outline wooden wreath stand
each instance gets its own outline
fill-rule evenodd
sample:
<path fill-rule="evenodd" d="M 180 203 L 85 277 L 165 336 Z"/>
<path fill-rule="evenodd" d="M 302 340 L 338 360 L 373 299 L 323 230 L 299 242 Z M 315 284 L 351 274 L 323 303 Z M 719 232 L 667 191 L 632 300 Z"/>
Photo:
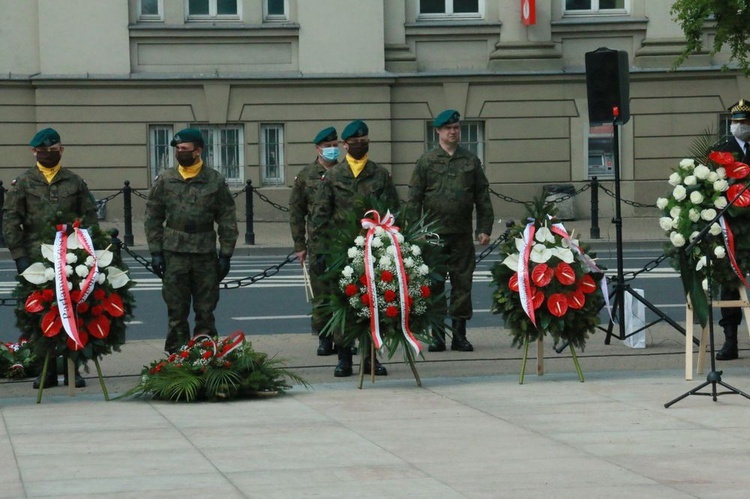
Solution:
<path fill-rule="evenodd" d="M 540 336 L 536 341 L 537 350 L 536 363 L 536 373 L 540 376 L 544 374 L 544 351 L 543 336 Z M 530 342 L 527 335 L 524 342 L 524 352 L 519 380 L 519 384 L 523 384 L 527 362 Z M 577 355 L 573 346 L 568 344 L 580 382 L 584 382 L 584 377 L 578 361 Z"/>
<path fill-rule="evenodd" d="M 369 348 L 362 348 L 361 359 L 359 371 L 359 389 L 363 389 L 363 384 L 365 373 L 364 369 L 366 356 L 368 350 L 371 361 L 370 366 L 370 373 L 371 382 L 375 384 L 375 366 L 376 354 L 374 344 L 368 335 L 367 343 L 369 344 Z M 404 346 L 408 362 L 415 378 L 418 387 L 422 387 L 421 380 L 415 367 L 414 357 L 408 345 Z"/>
<path fill-rule="evenodd" d="M 685 328 L 686 332 L 685 353 L 685 378 L 688 382 L 693 379 L 693 310 L 689 297 L 686 304 L 686 317 Z M 750 334 L 750 301 L 748 301 L 747 289 L 743 286 L 738 287 L 740 298 L 739 300 L 721 300 L 713 301 L 710 305 L 714 307 L 721 308 L 737 307 L 742 308 L 746 326 L 747 325 Z M 706 360 L 706 355 L 709 342 L 709 327 L 707 326 L 702 328 L 699 346 L 697 363 L 695 372 L 698 374 L 703 374 Z"/>
<path fill-rule="evenodd" d="M 68 394 L 71 398 L 75 396 L 75 379 L 76 369 L 75 362 L 68 356 L 65 368 L 67 372 L 68 384 Z M 37 394 L 37 404 L 41 403 L 43 392 L 45 387 L 44 384 L 50 360 L 51 361 L 56 363 L 56 359 L 48 352 L 46 353 Z M 102 390 L 105 401 L 110 401 L 100 366 L 97 356 L 92 359 L 94 361 L 97 371 L 98 377 Z"/>

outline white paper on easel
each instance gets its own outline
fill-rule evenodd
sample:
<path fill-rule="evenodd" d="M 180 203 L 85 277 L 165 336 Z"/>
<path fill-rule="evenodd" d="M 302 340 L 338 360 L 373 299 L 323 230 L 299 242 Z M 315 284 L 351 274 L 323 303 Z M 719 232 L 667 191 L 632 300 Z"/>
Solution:
<path fill-rule="evenodd" d="M 634 299 L 630 293 L 624 293 L 625 323 L 625 338 L 622 343 L 632 348 L 646 348 L 646 334 L 648 330 L 645 327 L 645 308 L 643 303 L 638 300 Z M 641 289 L 632 289 L 632 291 L 643 297 L 645 292 Z M 634 331 L 638 331 L 637 333 L 633 334 Z"/>

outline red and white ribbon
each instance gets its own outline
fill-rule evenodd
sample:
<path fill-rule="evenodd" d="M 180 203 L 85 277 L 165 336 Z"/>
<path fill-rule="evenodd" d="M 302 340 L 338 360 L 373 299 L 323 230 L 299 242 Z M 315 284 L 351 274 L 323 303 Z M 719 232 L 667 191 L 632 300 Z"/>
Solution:
<path fill-rule="evenodd" d="M 81 292 L 81 296 L 78 303 L 81 303 L 85 301 L 94 289 L 99 272 L 98 265 L 98 260 L 96 255 L 91 237 L 88 230 L 79 228 L 80 222 L 76 221 L 73 226 L 75 236 L 78 240 L 79 245 L 93 258 L 93 264 L 90 268 L 88 273 L 80 288 Z"/>
<path fill-rule="evenodd" d="M 65 268 L 67 263 L 67 225 L 58 225 L 54 246 L 54 258 L 55 286 L 58 308 L 62 324 L 67 334 L 75 343 L 78 347 L 83 348 L 83 344 L 78 333 L 77 322 L 75 311 L 70 295 L 70 291 L 68 287 L 68 280 Z"/>
<path fill-rule="evenodd" d="M 518 280 L 519 294 L 522 307 L 534 326 L 537 328 L 534 307 L 532 301 L 530 276 L 528 263 L 529 263 L 530 254 L 534 244 L 534 236 L 536 231 L 535 222 L 531 221 L 527 225 L 524 230 L 522 238 L 522 243 L 519 249 L 518 276 Z"/>
<path fill-rule="evenodd" d="M 743 274 L 736 259 L 736 254 L 734 236 L 728 221 L 724 216 L 720 216 L 719 222 L 721 227 L 726 249 L 726 252 L 733 270 L 746 288 L 750 287 Z"/>
<path fill-rule="evenodd" d="M 365 218 L 361 219 L 361 226 L 367 230 L 365 240 L 364 255 L 366 286 L 369 295 L 370 325 L 371 336 L 375 348 L 379 350 L 382 346 L 383 342 L 380 330 L 378 306 L 377 283 L 375 277 L 375 264 L 373 260 L 371 243 L 376 234 L 376 230 L 379 226 L 388 236 L 395 251 L 396 274 L 399 286 L 400 320 L 401 329 L 405 339 L 416 355 L 420 353 L 421 347 L 409 327 L 408 319 L 409 315 L 408 286 L 401 248 L 396 235 L 400 232 L 398 227 L 394 225 L 395 218 L 389 210 L 382 219 L 379 213 L 375 210 L 370 210 L 365 213 Z M 373 218 L 366 218 L 371 214 Z"/>
<path fill-rule="evenodd" d="M 219 359 L 227 355 L 241 346 L 245 339 L 244 333 L 240 331 L 236 331 L 223 339 L 219 339 L 218 343 L 226 343 L 222 351 L 218 351 L 217 347 L 217 343 L 209 334 L 198 334 L 191 339 L 196 342 L 201 341 L 205 341 L 209 343 L 213 351 L 213 357 Z"/>

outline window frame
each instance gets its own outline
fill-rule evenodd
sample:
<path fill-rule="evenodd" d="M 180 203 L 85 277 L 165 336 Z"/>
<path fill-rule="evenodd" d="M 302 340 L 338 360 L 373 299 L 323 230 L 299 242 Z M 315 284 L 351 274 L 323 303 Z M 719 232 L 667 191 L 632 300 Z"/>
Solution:
<path fill-rule="evenodd" d="M 218 0 L 208 0 L 209 14 L 205 15 L 204 14 L 194 15 L 190 13 L 189 4 L 190 0 L 184 0 L 185 14 L 186 21 L 190 22 L 213 21 L 237 21 L 242 19 L 242 0 L 236 0 L 236 5 L 237 9 L 235 14 L 223 14 L 221 15 L 217 14 L 217 4 Z"/>
<path fill-rule="evenodd" d="M 460 120 L 461 130 L 461 140 L 459 144 L 473 153 L 479 158 L 483 168 L 485 168 L 485 121 L 481 120 Z M 436 127 L 433 126 L 431 121 L 426 121 L 425 134 L 425 151 L 431 150 L 438 145 L 438 140 L 436 132 Z M 476 127 L 476 134 L 477 136 L 475 141 L 467 141 L 466 138 L 470 133 L 469 127 Z"/>
<path fill-rule="evenodd" d="M 148 166 L 150 175 L 150 179 L 154 179 L 165 170 L 174 168 L 175 162 L 175 158 L 170 146 L 170 142 L 174 134 L 174 129 L 173 125 L 153 124 L 148 125 Z M 162 143 L 158 140 L 156 136 L 159 132 L 164 135 L 164 142 Z M 161 164 L 165 158 L 168 164 L 163 168 Z M 160 161 L 159 156 L 164 156 Z M 164 152 L 159 151 L 163 148 Z"/>
<path fill-rule="evenodd" d="M 259 156 L 260 178 L 261 186 L 266 187 L 276 187 L 285 185 L 285 128 L 283 123 L 260 123 L 259 130 Z M 269 144 L 267 137 L 267 131 L 274 129 L 278 134 L 276 143 L 277 151 L 268 151 Z M 277 165 L 269 165 L 267 159 L 270 152 L 277 152 Z M 278 168 L 278 174 L 274 176 L 268 175 L 268 169 L 274 167 Z"/>
<path fill-rule="evenodd" d="M 423 14 L 421 11 L 421 0 L 417 0 L 416 6 L 417 12 L 417 20 L 421 21 L 434 20 L 453 20 L 484 19 L 485 15 L 485 6 L 486 0 L 477 0 L 478 4 L 478 12 L 474 13 L 453 13 L 453 4 L 455 0 L 445 0 L 445 12 L 441 13 L 427 13 Z"/>
<path fill-rule="evenodd" d="M 227 183 L 231 185 L 239 185 L 244 183 L 244 129 L 242 125 L 224 125 L 220 126 L 200 124 L 191 125 L 191 127 L 199 130 L 202 134 L 204 138 L 204 146 L 201 156 L 205 166 L 207 166 L 220 172 L 224 177 Z M 221 140 L 221 133 L 228 131 L 236 131 L 236 148 L 235 153 L 237 160 L 237 165 L 230 165 L 224 164 L 223 159 L 222 148 L 227 147 Z M 232 177 L 230 169 L 237 168 L 237 175 Z"/>
<path fill-rule="evenodd" d="M 164 22 L 164 15 L 163 0 L 155 0 L 157 8 L 157 14 L 143 14 L 142 8 L 143 0 L 138 0 L 137 9 L 137 17 L 138 21 L 145 22 Z"/>
<path fill-rule="evenodd" d="M 601 0 L 589 0 L 591 6 L 587 9 L 568 9 L 565 0 L 562 0 L 563 14 L 565 16 L 591 16 L 614 15 L 628 15 L 630 12 L 631 0 L 623 0 L 623 8 L 607 9 L 600 9 L 599 6 Z"/>
<path fill-rule="evenodd" d="M 282 0 L 283 2 L 284 13 L 280 15 L 278 14 L 269 14 L 269 0 L 263 0 L 263 22 L 285 22 L 289 20 L 289 0 Z"/>

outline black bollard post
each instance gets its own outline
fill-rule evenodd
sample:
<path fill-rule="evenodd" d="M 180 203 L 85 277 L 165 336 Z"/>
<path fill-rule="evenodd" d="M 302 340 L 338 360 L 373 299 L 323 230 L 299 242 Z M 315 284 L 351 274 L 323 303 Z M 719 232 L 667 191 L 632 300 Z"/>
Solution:
<path fill-rule="evenodd" d="M 249 178 L 246 182 L 247 184 L 245 192 L 246 208 L 246 221 L 245 244 L 250 245 L 255 245 L 255 238 L 253 222 L 254 213 L 253 204 L 253 191 L 252 182 Z"/>
<path fill-rule="evenodd" d="M 2 180 L 0 180 L 0 208 L 4 205 L 5 191 Z M 0 215 L 0 248 L 2 248 L 6 247 L 3 234 L 2 231 L 2 218 Z"/>
<path fill-rule="evenodd" d="M 600 231 L 598 219 L 599 213 L 598 191 L 599 187 L 598 179 L 595 175 L 591 180 L 591 222 L 590 235 L 591 239 L 600 239 Z"/>
<path fill-rule="evenodd" d="M 130 246 L 134 245 L 134 238 L 132 228 L 132 201 L 131 197 L 132 191 L 130 183 L 127 179 L 124 183 L 123 193 L 124 203 L 124 218 L 125 228 L 124 241 L 126 245 Z"/>
<path fill-rule="evenodd" d="M 119 238 L 119 230 L 116 228 L 112 228 L 108 231 L 110 235 L 110 240 L 113 253 L 114 253 L 119 261 L 121 254 L 121 242 Z"/>

